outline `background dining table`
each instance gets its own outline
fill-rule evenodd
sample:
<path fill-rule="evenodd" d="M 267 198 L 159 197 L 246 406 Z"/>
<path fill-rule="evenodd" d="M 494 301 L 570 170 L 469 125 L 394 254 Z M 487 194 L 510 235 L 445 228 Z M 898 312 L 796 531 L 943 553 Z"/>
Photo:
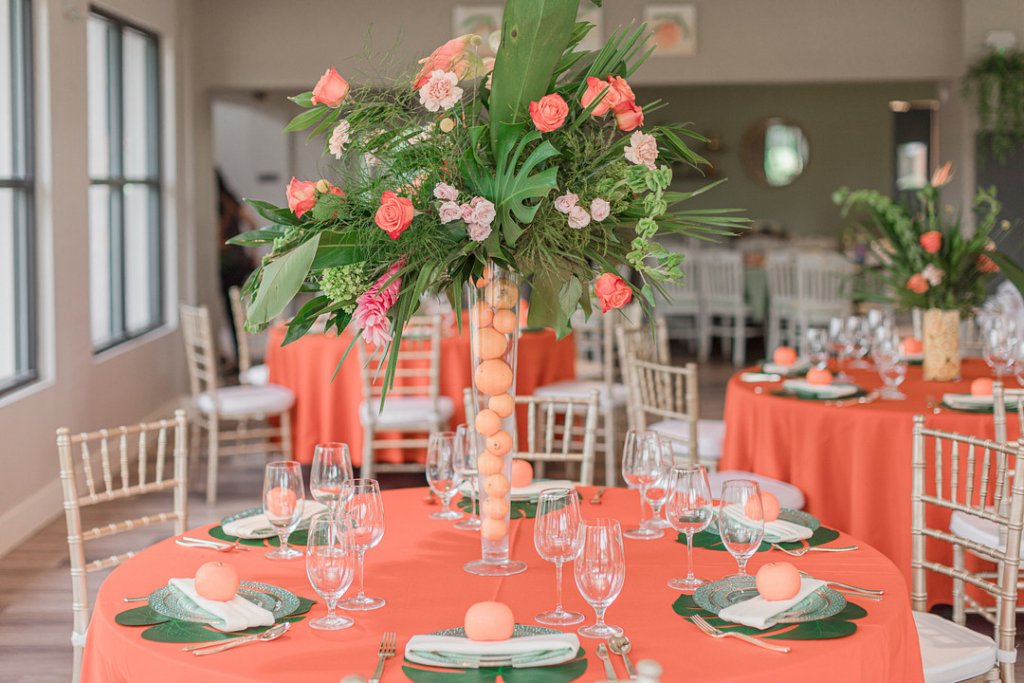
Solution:
<path fill-rule="evenodd" d="M 265 361 L 270 370 L 270 382 L 292 389 L 296 398 L 292 413 L 293 455 L 297 461 L 311 463 L 315 443 L 326 441 L 341 441 L 349 444 L 353 465 L 361 465 L 363 442 L 359 406 L 364 396 L 357 350 L 355 346 L 339 369 L 338 364 L 352 341 L 352 334 L 347 330 L 342 334 L 309 334 L 286 346 L 281 346 L 287 329 L 281 324 L 269 330 Z M 557 340 L 552 330 L 523 330 L 519 340 L 516 385 L 518 395 L 530 395 L 537 386 L 575 378 L 575 347 L 572 336 Z M 463 388 L 471 385 L 469 326 L 464 324 L 461 335 L 453 324 L 445 328 L 441 344 L 440 373 L 440 394 L 451 399 L 454 405 L 454 414 L 450 422 L 452 428 L 465 420 Z M 379 462 L 400 462 L 405 458 L 424 458 L 423 454 L 408 450 L 382 449 L 375 455 Z"/>
<path fill-rule="evenodd" d="M 980 359 L 964 359 L 961 380 L 949 382 L 923 381 L 921 365 L 911 365 L 901 389 L 906 400 L 882 400 L 839 407 L 819 401 L 773 395 L 781 386 L 777 383 L 744 383 L 739 372 L 731 378 L 727 387 L 724 418 L 727 426 L 720 468 L 745 470 L 785 480 L 801 488 L 806 498 L 805 510 L 817 516 L 825 525 L 839 528 L 861 538 L 890 558 L 905 576 L 909 587 L 911 572 L 911 516 L 913 416 L 925 415 L 927 427 L 988 438 L 995 436 L 992 413 L 961 412 L 941 405 L 944 393 L 968 393 L 972 379 L 990 376 L 989 368 Z M 950 581 L 928 572 L 929 603 L 949 601 Z M 861 388 L 870 392 L 883 386 L 876 371 L 852 369 L 848 371 Z M 949 544 L 929 541 L 928 557 L 948 563 L 952 558 Z M 926 520 L 931 528 L 948 529 L 949 514 L 930 506 Z M 1008 438 L 1018 439 L 1018 422 L 1015 414 L 1008 419 Z"/>
<path fill-rule="evenodd" d="M 316 604 L 306 619 L 293 623 L 291 631 L 274 642 L 250 644 L 214 656 L 196 657 L 181 650 L 182 643 L 149 642 L 140 635 L 145 627 L 117 625 L 113 617 L 128 607 L 121 598 L 148 594 L 174 577 L 191 577 L 200 565 L 214 559 L 233 563 L 243 579 L 279 585 L 301 596 L 314 597 L 302 560 L 276 561 L 265 559 L 263 549 L 225 554 L 211 550 L 179 547 L 170 538 L 141 552 L 114 570 L 99 589 L 88 634 L 82 676 L 84 683 L 179 683 L 183 681 L 292 681 L 334 683 L 353 672 L 367 677 L 376 665 L 378 645 L 385 630 L 398 632 L 398 656 L 387 661 L 383 682 L 409 680 L 403 670 L 403 650 L 410 636 L 462 625 L 465 610 L 476 601 L 499 600 L 511 606 L 518 623 L 532 624 L 534 615 L 554 605 L 554 565 L 540 559 L 534 549 L 532 518 L 512 522 L 511 557 L 527 562 L 528 571 L 506 578 L 478 577 L 462 571 L 464 562 L 480 557 L 479 534 L 454 529 L 451 523 L 427 518 L 436 507 L 425 502 L 425 488 L 385 491 L 386 530 L 381 544 L 366 554 L 366 590 L 387 600 L 386 607 L 370 612 L 347 613 L 356 620 L 352 628 L 335 632 L 315 631 L 306 622 L 325 613 L 322 601 Z M 867 611 L 852 635 L 830 640 L 776 640 L 793 648 L 789 654 L 771 652 L 734 639 L 713 640 L 672 609 L 680 594 L 666 586 L 668 579 L 685 574 L 685 546 L 671 533 L 654 541 L 625 540 L 626 571 L 624 588 L 607 613 L 607 622 L 621 626 L 632 641 L 632 659 L 656 659 L 664 668 L 663 681 L 751 682 L 771 679 L 790 683 L 888 681 L 911 683 L 924 680 L 917 637 L 903 578 L 889 559 L 860 541 L 842 533 L 833 545 L 859 544 L 857 552 L 811 553 L 797 559 L 772 550 L 756 554 L 748 566 L 755 572 L 763 563 L 784 559 L 820 577 L 886 590 L 882 601 L 847 598 Z M 594 488 L 581 486 L 583 518 L 613 517 L 626 527 L 637 522 L 639 497 L 634 490 L 609 489 L 599 506 L 589 502 Z M 716 580 L 736 572 L 736 563 L 726 551 L 697 548 L 694 553 L 697 575 Z M 593 622 L 594 614 L 575 589 L 571 567 L 566 567 L 565 605 Z M 603 667 L 594 654 L 598 641 L 581 638 L 588 664 L 579 681 L 603 680 Z M 623 681 L 627 674 L 618 656 L 614 665 Z M 202 536 L 209 528 L 189 530 L 189 536 Z"/>

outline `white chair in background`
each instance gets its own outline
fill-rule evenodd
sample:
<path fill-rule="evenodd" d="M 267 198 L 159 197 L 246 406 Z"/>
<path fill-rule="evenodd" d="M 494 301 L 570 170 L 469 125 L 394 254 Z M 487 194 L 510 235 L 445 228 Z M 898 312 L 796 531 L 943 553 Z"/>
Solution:
<path fill-rule="evenodd" d="M 641 360 L 632 355 L 628 360 L 626 373 L 631 385 L 631 407 L 635 415 L 635 429 L 655 431 L 672 442 L 674 455 L 688 462 L 704 464 L 707 468 L 713 494 L 719 493 L 723 482 L 732 479 L 751 479 L 757 481 L 763 490 L 773 493 L 784 508 L 802 509 L 805 502 L 804 494 L 794 485 L 761 475 L 744 471 L 718 471 L 717 467 L 721 457 L 726 426 L 722 420 L 699 419 L 699 406 L 697 365 L 692 363 L 679 367 Z"/>
<path fill-rule="evenodd" d="M 840 254 L 829 252 L 802 252 L 796 254 L 797 296 L 796 304 L 798 328 L 797 339 L 802 338 L 808 328 L 815 325 L 827 325 L 832 317 L 846 317 L 851 311 L 850 279 L 854 272 L 854 266 Z"/>
<path fill-rule="evenodd" d="M 798 298 L 796 266 L 796 260 L 792 251 L 788 249 L 772 249 L 765 254 L 765 267 L 769 296 L 769 311 L 766 353 L 770 356 L 774 349 L 782 345 L 797 346 L 797 306 Z"/>
<path fill-rule="evenodd" d="M 362 465 L 359 472 L 363 478 L 374 478 L 381 472 L 424 472 L 424 464 L 411 462 L 389 463 L 376 462 L 376 452 L 382 448 L 409 449 L 423 449 L 427 448 L 429 433 L 445 430 L 454 412 L 454 405 L 450 398 L 440 395 L 440 365 L 442 320 L 440 316 L 415 316 L 406 324 L 398 347 L 391 350 L 398 355 L 394 385 L 387 390 L 383 408 L 381 404 L 386 370 L 385 347 L 372 347 L 358 341 L 363 391 L 363 399 L 358 409 L 363 429 Z M 379 435 L 399 432 L 399 438 L 383 437 Z"/>
<path fill-rule="evenodd" d="M 269 384 L 269 367 L 263 363 L 253 364 L 253 358 L 250 343 L 250 335 L 245 328 L 246 314 L 241 295 L 241 290 L 237 287 L 231 287 L 229 291 L 232 319 L 236 342 L 239 380 L 241 384 L 246 384 L 259 386 Z"/>
<path fill-rule="evenodd" d="M 731 345 L 734 366 L 741 366 L 745 363 L 747 339 L 749 334 L 758 335 L 758 327 L 747 326 L 751 310 L 745 299 L 745 268 L 741 252 L 721 249 L 706 249 L 700 251 L 698 270 L 700 285 L 701 302 L 699 358 L 703 362 L 709 358 L 712 337 L 720 337 L 727 354 Z"/>
<path fill-rule="evenodd" d="M 1021 530 L 1024 525 L 1024 447 L 925 428 L 923 415 L 914 417 L 912 513 L 912 606 L 922 654 L 925 678 L 928 683 L 950 683 L 984 676 L 986 681 L 1014 681 L 1016 611 L 1021 544 Z M 926 522 L 926 507 L 944 509 L 965 518 L 975 518 L 990 525 L 997 541 L 992 545 L 981 543 L 963 534 L 951 523 L 949 531 L 930 528 Z M 995 639 L 963 626 L 962 597 L 965 583 L 978 588 L 995 601 L 996 607 L 977 610 L 995 625 Z M 954 579 L 954 622 L 927 612 L 926 570 Z M 999 566 L 998 576 L 966 572 L 962 567 L 964 548 Z M 926 558 L 927 539 L 953 544 L 954 567 Z M 931 458 L 927 445 L 932 440 Z"/>
<path fill-rule="evenodd" d="M 635 383 L 628 377 L 629 367 L 629 358 L 633 356 L 640 360 L 655 362 L 666 365 L 671 364 L 671 359 L 666 320 L 659 315 L 654 321 L 653 332 L 650 326 L 644 325 L 635 327 L 620 325 L 615 329 L 620 369 L 628 392 L 628 404 L 626 412 L 629 429 L 637 429 L 635 413 L 632 407 L 636 405 L 638 398 L 635 394 Z"/>
<path fill-rule="evenodd" d="M 204 430 L 207 437 L 207 502 L 212 505 L 217 499 L 218 464 L 221 456 L 255 453 L 278 454 L 287 459 L 292 457 L 290 414 L 295 398 L 290 389 L 277 385 L 269 384 L 261 386 L 243 385 L 220 387 L 208 309 L 182 304 L 180 310 L 192 398 L 192 463 L 197 463 Z"/>
<path fill-rule="evenodd" d="M 600 394 L 595 388 L 587 398 L 547 396 L 515 396 L 516 406 L 526 406 L 527 422 L 526 434 L 517 434 L 517 449 L 513 457 L 530 461 L 534 464 L 536 476 L 543 477 L 546 463 L 552 462 L 567 463 L 578 463 L 580 467 L 578 483 L 593 486 L 597 437 L 597 423 L 600 404 Z M 471 389 L 467 388 L 463 392 L 468 425 L 473 425 L 476 417 L 476 407 L 473 402 Z"/>
<path fill-rule="evenodd" d="M 73 680 L 78 682 L 89 620 L 89 598 L 87 574 L 116 566 L 136 554 L 132 551 L 86 562 L 84 543 L 154 525 L 173 522 L 175 535 L 187 530 L 187 496 L 188 475 L 187 422 L 184 410 L 177 410 L 174 418 L 72 435 L 68 428 L 58 428 L 56 438 L 66 519 L 72 586 L 73 631 L 71 640 L 74 650 Z M 81 508 L 97 504 L 123 500 L 165 491 L 173 491 L 173 509 L 169 512 L 155 513 L 86 530 L 82 529 Z M 170 460 L 171 472 L 166 471 Z"/>
<path fill-rule="evenodd" d="M 663 283 L 665 294 L 656 293 L 656 310 L 667 324 L 669 339 L 685 341 L 689 344 L 700 341 L 701 304 L 699 267 L 699 251 L 679 248 L 672 251 L 683 256 L 682 267 L 685 273 L 683 279 L 677 283 Z"/>

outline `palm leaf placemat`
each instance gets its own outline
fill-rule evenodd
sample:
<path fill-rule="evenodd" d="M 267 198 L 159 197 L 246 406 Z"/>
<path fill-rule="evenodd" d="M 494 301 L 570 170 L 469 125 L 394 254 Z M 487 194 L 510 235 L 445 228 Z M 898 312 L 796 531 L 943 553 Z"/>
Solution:
<path fill-rule="evenodd" d="M 848 602 L 845 608 L 836 615 L 819 620 L 792 624 L 780 624 L 761 630 L 726 621 L 699 607 L 691 595 L 681 595 L 672 605 L 674 612 L 687 619 L 697 614 L 720 630 L 779 640 L 817 640 L 841 638 L 854 634 L 858 628 L 854 621 L 867 616 L 866 610 L 861 606 Z"/>
<path fill-rule="evenodd" d="M 204 624 L 173 619 L 158 613 L 147 605 L 123 611 L 115 616 L 115 622 L 120 625 L 133 627 L 150 626 L 142 632 L 143 639 L 156 642 L 189 643 L 222 640 L 230 640 L 237 637 L 262 633 L 272 627 L 268 626 L 256 627 L 229 633 L 216 630 Z M 295 622 L 303 620 L 316 601 L 299 596 L 299 607 L 288 615 L 276 622 Z"/>
<path fill-rule="evenodd" d="M 269 546 L 276 547 L 280 547 L 280 542 L 277 536 L 264 539 L 245 539 L 230 535 L 226 533 L 221 525 L 217 525 L 209 530 L 208 533 L 213 538 L 233 543 L 237 540 L 242 545 L 261 547 L 265 547 Z M 289 545 L 296 546 L 307 546 L 308 530 L 295 530 L 288 538 Z"/>
<path fill-rule="evenodd" d="M 506 683 L 568 683 L 581 677 L 586 670 L 588 664 L 583 647 L 578 650 L 575 660 L 551 666 L 514 668 L 510 666 L 494 667 L 482 667 L 474 669 L 446 669 L 435 667 L 427 667 L 406 661 L 402 668 L 406 676 L 415 683 L 495 683 L 500 680 Z"/>
<path fill-rule="evenodd" d="M 811 546 L 823 545 L 837 539 L 840 535 L 838 531 L 820 525 L 806 541 L 802 541 L 778 543 L 779 546 L 788 550 L 796 550 L 803 547 L 804 543 Z M 694 535 L 693 542 L 694 547 L 720 551 L 726 551 L 720 535 L 709 531 L 703 531 Z M 771 550 L 771 544 L 767 542 L 762 542 L 757 551 L 762 552 Z M 686 535 L 681 533 L 677 537 L 677 542 L 686 545 Z"/>

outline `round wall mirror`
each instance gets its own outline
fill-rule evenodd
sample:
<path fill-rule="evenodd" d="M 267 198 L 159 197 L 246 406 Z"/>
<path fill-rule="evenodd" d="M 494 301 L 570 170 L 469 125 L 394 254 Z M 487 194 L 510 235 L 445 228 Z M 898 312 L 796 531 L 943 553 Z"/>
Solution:
<path fill-rule="evenodd" d="M 741 145 L 741 152 L 747 172 L 760 183 L 769 187 L 782 187 L 790 185 L 803 173 L 809 158 L 809 146 L 807 138 L 801 127 L 791 121 L 781 117 L 770 117 L 754 123 L 744 133 Z"/>

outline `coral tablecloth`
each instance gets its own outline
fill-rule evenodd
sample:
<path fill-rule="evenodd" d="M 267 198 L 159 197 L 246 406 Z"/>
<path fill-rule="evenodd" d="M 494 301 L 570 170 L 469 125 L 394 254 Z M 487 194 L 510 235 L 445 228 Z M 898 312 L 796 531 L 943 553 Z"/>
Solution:
<path fill-rule="evenodd" d="M 870 404 L 836 408 L 817 402 L 769 395 L 779 386 L 741 383 L 738 375 L 731 377 L 726 394 L 725 419 L 727 426 L 721 468 L 746 470 L 788 481 L 801 488 L 806 497 L 806 509 L 826 524 L 862 538 L 891 559 L 910 581 L 911 551 L 912 432 L 914 415 L 925 414 L 927 427 L 991 438 L 995 435 L 992 414 L 958 412 L 944 407 L 934 415 L 927 401 L 941 402 L 944 393 L 968 392 L 971 379 L 988 375 L 988 367 L 978 359 L 966 359 L 963 365 L 961 382 L 924 382 L 920 366 L 911 366 L 901 390 L 909 397 L 903 401 L 876 401 Z M 851 370 L 857 384 L 868 391 L 882 386 L 876 372 Z M 929 573 L 929 601 L 948 596 L 949 584 Z M 929 545 L 928 557 L 948 563 L 951 559 L 947 544 Z M 926 522 L 934 528 L 948 528 L 948 516 L 930 508 Z M 1008 437 L 1016 440 L 1018 431 L 1016 418 L 1008 419 Z M 755 386 L 764 386 L 763 394 L 755 393 Z"/>
<path fill-rule="evenodd" d="M 352 338 L 348 332 L 339 337 L 332 334 L 310 334 L 282 348 L 286 328 L 278 326 L 269 330 L 266 363 L 270 370 L 270 382 L 290 388 L 295 393 L 296 402 L 292 411 L 293 453 L 295 458 L 304 463 L 311 462 L 315 443 L 336 440 L 348 443 L 354 466 L 362 462 L 362 430 L 358 409 L 363 396 L 358 353 L 354 347 L 332 382 L 332 376 Z M 557 341 L 552 330 L 523 331 L 519 341 L 517 380 L 517 392 L 521 395 L 531 394 L 538 385 L 575 378 L 575 351 L 572 336 Z M 471 383 L 469 331 L 465 326 L 460 336 L 456 330 L 442 339 L 440 379 L 440 392 L 455 403 L 451 427 L 464 421 L 463 389 Z M 382 450 L 376 458 L 383 462 L 400 462 L 402 452 Z"/>
<path fill-rule="evenodd" d="M 466 607 L 479 600 L 499 600 L 511 605 L 519 623 L 532 623 L 533 615 L 554 606 L 554 566 L 539 559 L 533 547 L 533 520 L 512 522 L 511 555 L 528 563 L 527 572 L 503 579 L 473 576 L 462 571 L 462 563 L 480 556 L 478 535 L 453 529 L 450 523 L 427 519 L 434 508 L 424 503 L 425 488 L 384 492 L 387 527 L 382 543 L 367 554 L 367 592 L 387 599 L 386 607 L 369 613 L 350 613 L 357 624 L 341 632 L 316 632 L 304 621 L 295 623 L 291 632 L 273 643 L 248 645 L 210 657 L 195 657 L 181 651 L 181 644 L 156 643 L 141 639 L 141 627 L 116 626 L 112 618 L 127 607 L 121 598 L 141 595 L 165 584 L 169 577 L 192 576 L 198 565 L 210 560 L 233 562 L 244 579 L 268 582 L 314 598 L 302 561 L 267 561 L 260 550 L 226 555 L 211 550 L 182 548 L 167 540 L 127 560 L 106 579 L 97 596 L 85 652 L 82 680 L 87 683 L 178 683 L 182 681 L 288 681 L 335 683 L 350 672 L 368 676 L 375 666 L 377 646 L 384 630 L 398 631 L 398 656 L 387 663 L 383 681 L 407 680 L 402 671 L 402 652 L 410 636 L 461 624 Z M 685 547 L 667 537 L 653 541 L 626 540 L 627 569 L 624 590 L 607 612 L 607 622 L 622 626 L 633 641 L 633 659 L 655 658 L 666 669 L 662 681 L 742 682 L 785 681 L 793 683 L 889 681 L 911 683 L 923 680 L 917 637 L 902 576 L 888 559 L 862 543 L 859 551 L 837 555 L 817 552 L 790 562 L 819 576 L 887 590 L 884 601 L 858 601 L 868 612 L 854 635 L 836 640 L 788 641 L 794 651 L 782 656 L 733 639 L 712 640 L 675 613 L 671 606 L 679 594 L 666 586 L 666 581 L 685 572 Z M 612 516 L 627 524 L 636 523 L 637 492 L 611 488 L 599 507 L 588 503 L 592 489 L 584 489 L 583 517 Z M 695 550 L 696 572 L 715 580 L 736 571 L 736 564 L 725 551 Z M 574 588 L 571 568 L 566 568 L 565 607 L 583 612 L 592 624 L 593 613 Z M 594 654 L 597 641 L 583 638 L 589 664 L 580 681 L 603 680 L 603 668 Z M 763 563 L 780 559 L 776 551 L 758 554 L 749 564 L 754 571 Z M 833 543 L 840 545 L 859 542 L 845 535 Z M 620 679 L 627 678 L 621 660 L 615 659 Z M 314 605 L 311 618 L 322 616 L 324 606 Z"/>

